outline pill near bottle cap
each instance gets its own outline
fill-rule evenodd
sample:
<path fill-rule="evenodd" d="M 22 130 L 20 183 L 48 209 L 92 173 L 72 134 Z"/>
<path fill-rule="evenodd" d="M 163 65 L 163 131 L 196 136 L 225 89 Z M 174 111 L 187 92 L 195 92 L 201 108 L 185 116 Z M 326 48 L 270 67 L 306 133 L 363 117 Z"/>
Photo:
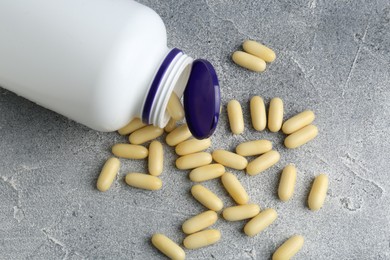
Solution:
<path fill-rule="evenodd" d="M 147 125 L 149 126 L 146 126 L 133 132 L 129 137 L 129 142 L 132 144 L 142 144 L 148 141 L 155 139 L 163 134 L 164 130 L 158 127 L 151 125 Z"/>
<path fill-rule="evenodd" d="M 200 140 L 196 139 L 192 139 L 184 141 L 178 144 L 175 149 L 176 154 L 180 155 L 180 156 L 198 152 L 202 151 L 210 147 L 211 143 L 210 137 L 205 139 Z"/>
<path fill-rule="evenodd" d="M 191 169 L 192 169 L 206 165 L 210 164 L 212 161 L 212 157 L 210 153 L 204 152 L 197 152 L 199 153 L 195 153 L 182 156 L 177 159 L 176 160 L 176 167 L 182 170 Z"/>
<path fill-rule="evenodd" d="M 118 133 L 121 135 L 126 135 L 131 133 L 145 126 L 146 124 L 143 123 L 140 118 L 135 118 L 125 126 L 118 130 Z"/>

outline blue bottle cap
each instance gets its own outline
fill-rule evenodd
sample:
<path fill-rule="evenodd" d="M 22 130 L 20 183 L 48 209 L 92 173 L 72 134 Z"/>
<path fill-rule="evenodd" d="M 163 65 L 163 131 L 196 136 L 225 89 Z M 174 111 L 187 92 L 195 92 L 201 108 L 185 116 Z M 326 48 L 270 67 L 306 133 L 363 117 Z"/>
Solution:
<path fill-rule="evenodd" d="M 198 59 L 193 62 L 191 71 L 187 85 L 184 92 L 184 105 L 186 121 L 189 129 L 194 137 L 198 139 L 205 139 L 212 135 L 216 128 L 219 119 L 220 109 L 220 89 L 218 79 L 214 68 L 208 60 Z"/>

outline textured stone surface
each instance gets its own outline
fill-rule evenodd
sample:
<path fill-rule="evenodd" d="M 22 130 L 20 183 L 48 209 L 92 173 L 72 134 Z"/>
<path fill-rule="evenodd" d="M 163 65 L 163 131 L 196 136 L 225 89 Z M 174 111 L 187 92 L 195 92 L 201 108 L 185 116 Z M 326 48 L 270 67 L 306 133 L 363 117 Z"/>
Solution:
<path fill-rule="evenodd" d="M 390 174 L 389 170 L 390 132 L 390 4 L 388 0 L 368 1 L 359 0 L 263 1 L 172 1 L 152 1 L 144 0 L 145 4 L 153 8 L 161 15 L 167 26 L 169 46 L 177 46 L 193 57 L 209 59 L 215 66 L 220 78 L 224 108 L 218 128 L 212 139 L 213 148 L 233 149 L 241 141 L 263 138 L 271 139 L 283 158 L 276 166 L 257 176 L 251 177 L 240 171 L 234 171 L 249 193 L 252 202 L 260 204 L 262 208 L 274 207 L 280 215 L 277 221 L 261 234 L 253 238 L 246 237 L 242 231 L 244 222 L 229 223 L 221 219 L 213 226 L 221 230 L 222 238 L 218 244 L 207 248 L 187 252 L 188 259 L 268 259 L 277 246 L 293 234 L 301 234 L 307 239 L 296 259 L 390 259 Z M 204 210 L 189 194 L 191 184 L 187 171 L 179 171 L 174 166 L 175 155 L 172 148 L 166 147 L 162 190 L 155 192 L 136 190 L 125 185 L 123 178 L 128 171 L 145 171 L 146 161 L 122 160 L 123 165 L 119 175 L 110 191 L 101 194 L 94 186 L 101 166 L 110 155 L 110 147 L 117 142 L 123 142 L 127 139 L 115 133 L 98 133 L 43 108 L 0 88 L 0 259 L 157 259 L 163 257 L 151 245 L 150 238 L 153 233 L 160 231 L 180 243 L 185 236 L 180 230 L 184 220 Z M 253 95 L 262 95 L 268 102 L 271 97 L 280 96 L 285 102 L 286 118 L 307 108 L 313 109 L 317 116 L 315 123 L 320 128 L 320 134 L 314 141 L 296 150 L 287 150 L 282 146 L 283 135 L 255 131 L 249 123 L 248 100 Z M 264 73 L 258 74 L 239 68 L 231 62 L 230 55 L 247 38 L 260 41 L 275 49 L 278 58 Z M 322 172 L 329 174 L 330 187 L 324 208 L 314 213 L 307 209 L 306 200 L 313 177 Z M 283 203 L 277 199 L 276 193 L 280 170 L 288 163 L 295 163 L 298 169 L 296 192 L 291 202 Z M 246 134 L 233 136 L 227 126 L 226 103 L 233 98 L 240 100 L 245 112 Z M 219 195 L 227 206 L 234 204 L 216 179 L 204 184 Z"/>

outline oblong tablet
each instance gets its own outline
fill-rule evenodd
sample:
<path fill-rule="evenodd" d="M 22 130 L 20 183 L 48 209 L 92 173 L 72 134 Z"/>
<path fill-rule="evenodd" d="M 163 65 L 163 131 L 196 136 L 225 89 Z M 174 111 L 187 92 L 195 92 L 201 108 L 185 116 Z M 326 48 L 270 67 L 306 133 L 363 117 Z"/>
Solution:
<path fill-rule="evenodd" d="M 169 133 L 175 129 L 176 127 L 176 120 L 175 120 L 172 118 L 171 117 L 164 129 L 165 131 L 165 132 Z"/>
<path fill-rule="evenodd" d="M 204 206 L 209 209 L 214 211 L 218 211 L 222 209 L 223 207 L 223 203 L 221 199 L 215 194 L 211 191 L 205 187 L 199 184 L 195 184 L 191 189 L 191 192 L 194 198 Z"/>
<path fill-rule="evenodd" d="M 246 40 L 243 44 L 243 48 L 246 52 L 262 59 L 267 62 L 272 62 L 275 60 L 276 56 L 275 52 L 273 50 L 266 46 L 255 41 L 251 40 Z"/>
<path fill-rule="evenodd" d="M 161 252 L 165 255 L 171 259 L 178 260 L 184 260 L 185 258 L 185 253 L 183 249 L 169 238 L 162 234 L 157 234 L 153 235 L 151 240 L 153 245 Z"/>
<path fill-rule="evenodd" d="M 244 123 L 242 109 L 240 103 L 236 100 L 230 100 L 227 106 L 228 117 L 231 130 L 234 134 L 241 134 L 244 130 Z"/>
<path fill-rule="evenodd" d="M 221 237 L 221 234 L 219 230 L 211 229 L 210 230 L 206 230 L 195 233 L 186 237 L 183 242 L 184 246 L 188 249 L 195 249 L 211 245 L 219 241 Z"/>
<path fill-rule="evenodd" d="M 270 225 L 275 221 L 277 217 L 277 213 L 274 209 L 270 208 L 269 208 L 262 211 L 261 212 L 247 223 L 244 227 L 244 230 L 245 234 L 252 237 L 256 235 L 262 231 Z"/>
<path fill-rule="evenodd" d="M 212 161 L 212 157 L 210 153 L 204 152 L 198 152 L 200 153 L 195 153 L 179 157 L 176 161 L 176 167 L 183 170 L 188 169 L 193 169 L 202 166 L 210 164 Z"/>
<path fill-rule="evenodd" d="M 239 144 L 236 148 L 236 153 L 242 156 L 250 156 L 262 154 L 272 150 L 272 142 L 271 142 L 267 140 L 253 140 L 255 141 L 250 141 Z"/>
<path fill-rule="evenodd" d="M 176 128 L 172 131 L 166 136 L 166 143 L 170 146 L 175 146 L 180 143 L 186 140 L 192 136 L 192 135 L 186 123 Z"/>
<path fill-rule="evenodd" d="M 318 134 L 318 128 L 314 125 L 309 125 L 291 134 L 285 138 L 284 143 L 286 147 L 292 149 L 297 148 L 310 141 L 314 139 Z"/>
<path fill-rule="evenodd" d="M 148 165 L 149 173 L 154 176 L 160 176 L 163 170 L 163 163 L 164 159 L 163 152 L 163 148 L 162 144 L 158 141 L 152 141 L 149 147 Z"/>
<path fill-rule="evenodd" d="M 176 146 L 175 151 L 180 156 L 198 152 L 202 151 L 210 147 L 211 143 L 210 137 L 206 139 L 199 140 L 197 139 L 192 139 L 184 141 L 180 143 Z"/>
<path fill-rule="evenodd" d="M 155 139 L 163 134 L 164 130 L 158 127 L 151 125 L 147 125 L 149 126 L 146 126 L 133 132 L 129 137 L 129 142 L 132 144 L 141 144 L 151 140 Z"/>
<path fill-rule="evenodd" d="M 120 167 L 120 162 L 117 158 L 113 157 L 110 157 L 105 163 L 98 178 L 97 183 L 97 188 L 98 190 L 103 192 L 108 190 L 111 186 L 116 177 Z"/>
<path fill-rule="evenodd" d="M 280 199 L 280 200 L 285 201 L 289 200 L 292 196 L 294 192 L 294 189 L 297 175 L 295 166 L 291 164 L 285 167 L 282 172 L 279 184 L 278 191 L 278 195 Z"/>
<path fill-rule="evenodd" d="M 118 130 L 118 133 L 121 135 L 126 135 L 131 133 L 145 126 L 147 126 L 139 118 L 135 118 L 125 126 Z"/>
<path fill-rule="evenodd" d="M 322 207 L 325 200 L 328 188 L 328 176 L 325 174 L 321 174 L 316 177 L 314 181 L 308 197 L 308 204 L 309 208 L 313 211 L 318 210 Z"/>
<path fill-rule="evenodd" d="M 277 132 L 282 128 L 284 110 L 283 105 L 283 101 L 279 98 L 273 98 L 270 102 L 269 108 L 268 119 L 268 129 L 272 132 Z"/>
<path fill-rule="evenodd" d="M 237 204 L 244 205 L 242 204 L 247 204 L 249 200 L 249 197 L 246 191 L 236 176 L 230 173 L 224 173 L 221 178 L 222 183 L 225 188 L 229 194 Z"/>
<path fill-rule="evenodd" d="M 246 205 L 242 205 L 225 208 L 223 211 L 223 218 L 229 221 L 237 221 L 252 218 L 260 213 L 260 207 L 256 204 L 248 204 Z"/>
<path fill-rule="evenodd" d="M 224 150 L 216 150 L 212 152 L 212 156 L 214 160 L 215 161 L 227 167 L 228 167 L 239 170 L 245 169 L 248 163 L 247 159 L 240 155 Z"/>
<path fill-rule="evenodd" d="M 218 217 L 217 213 L 211 210 L 208 210 L 193 217 L 185 221 L 182 226 L 182 229 L 185 234 L 191 234 L 197 232 L 206 228 L 212 225 L 217 221 Z"/>
<path fill-rule="evenodd" d="M 295 235 L 291 237 L 280 246 L 274 253 L 272 257 L 272 260 L 288 260 L 292 258 L 295 254 L 299 252 L 299 250 L 303 247 L 304 241 L 304 237 L 299 235 Z"/>
<path fill-rule="evenodd" d="M 189 177 L 192 181 L 197 182 L 201 182 L 217 178 L 221 176 L 225 173 L 225 168 L 223 165 L 219 164 L 211 164 L 203 166 L 194 169 L 190 172 Z"/>
<path fill-rule="evenodd" d="M 265 104 L 262 98 L 258 96 L 255 96 L 251 98 L 250 103 L 250 111 L 252 124 L 255 130 L 260 131 L 264 130 L 266 126 L 267 121 L 266 116 Z"/>
<path fill-rule="evenodd" d="M 183 119 L 184 117 L 184 110 L 179 98 L 174 91 L 172 93 L 168 102 L 167 107 L 167 111 L 168 113 L 174 120 L 179 121 Z"/>
<path fill-rule="evenodd" d="M 151 190 L 157 190 L 161 189 L 162 186 L 162 182 L 158 177 L 146 174 L 140 173 L 128 173 L 125 178 L 125 182 L 130 186 L 142 189 Z"/>
<path fill-rule="evenodd" d="M 262 72 L 266 69 L 266 65 L 265 61 L 253 55 L 246 53 L 242 51 L 235 51 L 232 56 L 232 60 L 238 65 L 249 70 L 251 70 L 257 72 Z"/>
<path fill-rule="evenodd" d="M 148 155 L 148 150 L 146 147 L 139 145 L 129 144 L 117 143 L 119 144 L 115 144 L 112 148 L 112 153 L 116 156 L 121 158 L 132 159 L 143 159 L 147 157 Z"/>
<path fill-rule="evenodd" d="M 265 153 L 252 161 L 248 163 L 246 170 L 247 173 L 252 176 L 256 175 L 269 168 L 278 162 L 280 158 L 280 154 L 276 150 L 272 150 L 270 151 Z"/>
<path fill-rule="evenodd" d="M 292 117 L 284 122 L 282 128 L 283 133 L 288 134 L 290 134 L 299 130 L 306 126 L 311 124 L 314 120 L 315 116 L 314 112 L 310 110 L 306 110 Z"/>

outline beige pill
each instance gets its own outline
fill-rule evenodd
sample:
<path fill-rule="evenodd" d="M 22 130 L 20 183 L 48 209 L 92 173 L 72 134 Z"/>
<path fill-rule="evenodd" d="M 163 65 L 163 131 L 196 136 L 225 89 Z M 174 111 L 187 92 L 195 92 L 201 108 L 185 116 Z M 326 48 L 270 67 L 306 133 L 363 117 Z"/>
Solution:
<path fill-rule="evenodd" d="M 207 246 L 211 245 L 219 241 L 221 237 L 221 234 L 219 230 L 211 229 L 210 230 L 206 230 L 195 233 L 186 237 L 183 242 L 184 246 L 188 249 L 196 249 Z"/>
<path fill-rule="evenodd" d="M 210 164 L 212 161 L 212 157 L 210 153 L 204 152 L 198 152 L 200 153 L 195 153 L 187 155 L 180 157 L 176 160 L 176 167 L 183 170 L 188 169 L 193 169 L 202 166 Z"/>
<path fill-rule="evenodd" d="M 118 130 L 118 133 L 121 135 L 126 135 L 131 133 L 145 126 L 146 124 L 143 123 L 140 118 L 135 118 L 129 123 L 125 126 Z"/>
<path fill-rule="evenodd" d="M 167 111 L 168 113 L 174 120 L 179 121 L 183 119 L 184 117 L 184 110 L 179 98 L 174 91 L 172 93 L 168 102 L 167 107 Z"/>
<path fill-rule="evenodd" d="M 223 185 L 227 191 L 236 203 L 241 204 L 239 205 L 247 204 L 249 200 L 249 197 L 247 193 L 242 185 L 239 181 L 236 176 L 230 173 L 226 173 L 222 175 L 221 180 Z"/>
<path fill-rule="evenodd" d="M 299 252 L 299 250 L 303 247 L 304 241 L 304 240 L 303 236 L 297 235 L 291 237 L 280 246 L 274 253 L 272 257 L 272 260 L 288 260 L 292 258 L 295 254 Z"/>
<path fill-rule="evenodd" d="M 286 147 L 291 149 L 296 148 L 305 144 L 315 138 L 318 134 L 318 128 L 314 125 L 309 125 L 291 134 L 285 138 L 284 143 Z"/>
<path fill-rule="evenodd" d="M 165 255 L 171 259 L 176 260 L 184 260 L 185 258 L 185 253 L 183 249 L 173 241 L 169 238 L 162 234 L 156 234 L 153 235 L 151 240 L 153 245 L 161 252 Z"/>
<path fill-rule="evenodd" d="M 166 143 L 170 146 L 175 146 L 180 143 L 186 140 L 192 136 L 192 135 L 189 129 L 188 128 L 187 124 L 183 124 L 175 129 L 166 136 Z"/>
<path fill-rule="evenodd" d="M 310 124 L 314 121 L 315 117 L 314 112 L 309 110 L 306 110 L 292 117 L 283 123 L 282 129 L 283 133 L 288 134 L 290 134 Z"/>
<path fill-rule="evenodd" d="M 176 127 L 176 120 L 175 120 L 172 118 L 171 117 L 164 129 L 167 133 L 169 133 L 175 129 Z"/>
<path fill-rule="evenodd" d="M 244 130 L 244 123 L 242 109 L 240 103 L 236 100 L 230 100 L 227 106 L 228 117 L 231 130 L 234 134 L 241 134 Z"/>
<path fill-rule="evenodd" d="M 251 218 L 259 214 L 260 210 L 259 206 L 255 204 L 249 204 L 245 205 L 242 205 L 225 208 L 223 211 L 223 218 L 229 221 L 237 221 L 246 219 Z"/>
<path fill-rule="evenodd" d="M 149 152 L 148 165 L 149 173 L 154 176 L 160 176 L 163 170 L 163 148 L 162 144 L 158 141 L 152 141 L 150 145 L 149 146 Z"/>
<path fill-rule="evenodd" d="M 282 172 L 279 184 L 278 191 L 278 195 L 280 199 L 280 200 L 285 201 L 289 200 L 292 196 L 294 192 L 294 189 L 297 175 L 295 166 L 291 164 L 285 167 Z"/>
<path fill-rule="evenodd" d="M 281 128 L 283 121 L 284 108 L 283 107 L 283 101 L 279 98 L 273 98 L 270 102 L 269 108 L 268 119 L 268 127 L 271 132 L 278 132 Z"/>
<path fill-rule="evenodd" d="M 310 209 L 314 211 L 318 210 L 322 207 L 325 200 L 328 188 L 328 176 L 325 174 L 319 174 L 315 179 L 309 194 L 308 201 L 308 205 Z"/>
<path fill-rule="evenodd" d="M 140 145 L 126 144 L 115 144 L 112 148 L 112 153 L 116 156 L 121 158 L 132 159 L 143 159 L 147 157 L 148 155 L 148 149 Z"/>
<path fill-rule="evenodd" d="M 223 203 L 221 199 L 215 194 L 211 191 L 198 183 L 191 188 L 191 192 L 194 198 L 204 206 L 209 209 L 214 211 L 218 211 L 222 209 L 223 207 Z"/>
<path fill-rule="evenodd" d="M 210 147 L 211 143 L 211 141 L 208 137 L 207 139 L 197 140 L 199 139 L 193 139 L 187 140 L 178 144 L 175 149 L 176 153 L 181 156 L 202 151 Z"/>
<path fill-rule="evenodd" d="M 210 164 L 208 165 L 202 166 L 192 170 L 189 175 L 189 177 L 192 181 L 196 182 L 200 182 L 209 180 L 217 178 L 221 176 L 225 173 L 225 168 L 223 165 L 219 164 Z"/>
<path fill-rule="evenodd" d="M 242 51 L 235 51 L 232 56 L 232 60 L 238 65 L 249 70 L 251 70 L 257 72 L 263 72 L 266 68 L 266 64 L 264 60 L 257 57 L 253 55 L 246 53 Z"/>
<path fill-rule="evenodd" d="M 277 213 L 274 209 L 270 208 L 263 211 L 262 211 L 256 216 L 252 219 L 244 226 L 244 230 L 245 234 L 252 237 L 256 235 L 262 231 L 270 225 L 275 221 L 277 217 Z"/>
<path fill-rule="evenodd" d="M 162 185 L 162 182 L 158 177 L 146 174 L 140 173 L 128 173 L 125 178 L 125 182 L 130 186 L 142 189 L 151 190 L 157 190 L 161 189 Z"/>
<path fill-rule="evenodd" d="M 224 150 L 214 150 L 212 154 L 213 159 L 217 162 L 227 167 L 228 167 L 239 170 L 245 169 L 248 163 L 247 159 L 240 155 Z"/>
<path fill-rule="evenodd" d="M 98 190 L 103 192 L 108 190 L 111 186 L 119 170 L 120 166 L 120 162 L 117 158 L 113 157 L 110 157 L 105 163 L 98 178 L 97 183 L 97 188 Z"/>
<path fill-rule="evenodd" d="M 260 156 L 252 161 L 248 163 L 246 170 L 247 173 L 252 176 L 256 175 L 269 168 L 278 162 L 280 158 L 280 154 L 276 150 L 272 150 Z"/>
<path fill-rule="evenodd" d="M 246 52 L 262 59 L 267 62 L 272 62 L 275 60 L 276 56 L 275 52 L 271 49 L 264 45 L 252 40 L 248 40 L 243 43 L 243 48 Z"/>
<path fill-rule="evenodd" d="M 246 142 L 239 144 L 236 148 L 236 153 L 242 156 L 250 156 L 262 154 L 272 150 L 272 144 L 270 141 L 266 140 L 256 140 L 252 141 Z"/>
<path fill-rule="evenodd" d="M 266 117 L 266 113 L 265 106 L 264 102 L 262 98 L 258 96 L 254 96 L 250 101 L 250 110 L 252 123 L 253 127 L 258 131 L 261 131 L 265 129 L 267 120 Z"/>
<path fill-rule="evenodd" d="M 132 144 L 141 144 L 146 142 L 157 138 L 162 135 L 164 131 L 160 128 L 152 125 L 149 125 L 139 129 L 132 133 L 129 137 L 129 142 Z"/>
<path fill-rule="evenodd" d="M 212 225 L 216 222 L 218 218 L 217 213 L 211 210 L 210 210 L 199 214 L 185 221 L 182 226 L 182 229 L 185 234 L 191 234 L 197 232 L 206 228 Z"/>

